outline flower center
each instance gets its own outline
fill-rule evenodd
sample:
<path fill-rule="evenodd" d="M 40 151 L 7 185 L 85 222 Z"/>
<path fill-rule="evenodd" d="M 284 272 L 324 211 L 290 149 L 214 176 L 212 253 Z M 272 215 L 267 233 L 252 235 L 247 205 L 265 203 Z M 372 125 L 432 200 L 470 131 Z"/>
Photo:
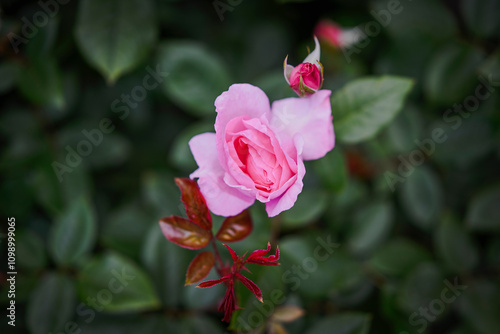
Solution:
<path fill-rule="evenodd" d="M 253 146 L 248 146 L 248 139 L 240 135 L 238 138 L 234 140 L 235 149 L 238 157 L 242 164 L 240 167 L 242 171 L 248 175 L 254 181 L 256 189 L 267 192 L 269 192 L 274 184 L 270 177 L 272 166 L 275 162 L 275 158 L 269 155 L 269 153 L 264 150 L 258 150 Z"/>

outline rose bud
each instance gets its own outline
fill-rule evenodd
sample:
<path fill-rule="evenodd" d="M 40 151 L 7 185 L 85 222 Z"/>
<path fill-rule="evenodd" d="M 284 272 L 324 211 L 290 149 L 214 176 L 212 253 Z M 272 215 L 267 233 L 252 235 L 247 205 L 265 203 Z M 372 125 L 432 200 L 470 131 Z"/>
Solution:
<path fill-rule="evenodd" d="M 294 91 L 301 97 L 313 94 L 321 88 L 323 81 L 323 65 L 319 62 L 320 56 L 320 48 L 319 43 L 316 37 L 314 37 L 315 43 L 315 49 L 306 57 L 302 63 L 295 67 L 287 64 L 288 55 L 285 59 L 284 64 L 284 75 L 287 82 Z"/>
<path fill-rule="evenodd" d="M 334 22 L 329 20 L 322 20 L 317 24 L 315 28 L 314 33 L 320 40 L 325 42 L 329 44 L 335 48 L 345 48 L 350 46 L 358 42 L 364 37 L 358 28 L 344 29 L 338 25 Z"/>

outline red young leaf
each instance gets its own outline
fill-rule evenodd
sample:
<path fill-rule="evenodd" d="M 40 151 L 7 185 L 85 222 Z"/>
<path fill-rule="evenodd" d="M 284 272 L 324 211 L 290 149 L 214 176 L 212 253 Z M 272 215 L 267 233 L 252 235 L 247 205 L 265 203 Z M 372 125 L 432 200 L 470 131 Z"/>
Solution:
<path fill-rule="evenodd" d="M 205 278 L 209 273 L 215 263 L 215 258 L 212 252 L 208 251 L 203 252 L 198 254 L 191 262 L 188 268 L 186 275 L 185 285 L 189 285 L 197 282 Z"/>
<path fill-rule="evenodd" d="M 219 307 L 219 311 L 224 311 L 224 316 L 222 320 L 229 323 L 231 319 L 232 312 L 233 312 L 238 308 L 236 304 L 236 299 L 234 291 L 234 282 L 235 281 L 231 280 L 228 283 L 228 287 L 227 287 L 225 295 L 222 302 Z"/>
<path fill-rule="evenodd" d="M 225 246 L 228 250 L 229 251 L 233 261 L 235 263 L 237 262 L 239 258 L 232 248 L 231 249 L 228 245 L 224 244 L 222 245 Z"/>
<path fill-rule="evenodd" d="M 204 198 L 200 191 L 196 181 L 185 178 L 175 178 L 175 182 L 181 191 L 181 199 L 185 206 L 186 212 L 189 219 L 194 223 L 203 228 L 207 230 L 211 230 L 212 226 L 212 221 L 210 213 L 208 209 Z"/>
<path fill-rule="evenodd" d="M 206 230 L 184 218 L 176 216 L 171 216 L 160 219 L 159 223 L 163 234 L 170 241 L 182 247 L 189 249 L 199 249 L 208 245 L 212 237 L 211 231 Z"/>
<path fill-rule="evenodd" d="M 216 236 L 217 239 L 224 242 L 234 242 L 239 241 L 247 237 L 251 233 L 253 226 L 251 218 L 248 209 L 236 216 L 226 218 L 223 222 Z"/>
<path fill-rule="evenodd" d="M 246 260 L 245 263 L 251 263 L 255 264 L 271 266 L 275 266 L 279 265 L 278 261 L 280 256 L 279 247 L 276 248 L 276 252 L 274 255 L 270 255 L 266 257 L 264 255 L 268 253 L 270 251 L 271 247 L 270 243 L 269 242 L 266 250 L 257 250 L 251 253 Z"/>
<path fill-rule="evenodd" d="M 215 280 L 211 280 L 203 282 L 197 285 L 197 288 L 208 288 L 226 281 L 228 281 L 230 280 L 232 276 L 229 274 L 228 274 L 219 279 Z"/>
<path fill-rule="evenodd" d="M 252 281 L 239 273 L 235 273 L 236 277 L 255 295 L 260 302 L 263 302 L 263 298 L 262 293 L 259 287 Z"/>

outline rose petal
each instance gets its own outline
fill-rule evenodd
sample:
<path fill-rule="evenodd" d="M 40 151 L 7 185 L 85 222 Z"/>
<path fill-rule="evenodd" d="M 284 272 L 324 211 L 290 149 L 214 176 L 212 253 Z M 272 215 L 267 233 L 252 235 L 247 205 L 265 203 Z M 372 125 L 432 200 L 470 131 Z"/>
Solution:
<path fill-rule="evenodd" d="M 334 147 L 335 143 L 330 97 L 332 91 L 326 90 L 321 90 L 311 96 L 300 98 L 288 98 L 276 101 L 272 104 L 272 114 L 271 125 L 277 133 L 284 133 L 289 137 L 293 138 L 296 134 L 300 134 L 303 138 L 304 144 L 302 156 L 304 160 L 312 160 L 321 158 Z"/>
<path fill-rule="evenodd" d="M 269 100 L 266 94 L 259 88 L 249 84 L 233 84 L 228 91 L 224 92 L 216 99 L 215 104 L 217 115 L 215 125 L 217 146 L 217 150 L 219 155 L 219 159 L 222 165 L 226 165 L 226 158 L 224 150 L 224 142 L 225 130 L 227 123 L 236 118 L 242 116 L 246 116 L 249 118 L 264 118 L 269 119 L 271 111 Z"/>
<path fill-rule="evenodd" d="M 201 192 L 205 198 L 209 210 L 218 215 L 225 216 L 235 216 L 253 204 L 255 198 L 244 195 L 240 190 L 228 186 L 224 181 L 224 177 L 225 171 L 221 166 L 218 159 L 214 133 L 205 133 L 193 137 L 189 142 L 190 149 L 199 167 L 197 170 L 190 175 L 190 179 L 199 178 L 198 183 Z"/>
<path fill-rule="evenodd" d="M 293 206 L 296 201 L 298 196 L 301 192 L 303 187 L 303 183 L 302 181 L 305 174 L 305 167 L 303 162 L 300 158 L 297 165 L 298 169 L 297 176 L 295 183 L 288 188 L 280 197 L 275 198 L 270 201 L 266 203 L 266 211 L 269 217 L 273 217 L 284 211 L 289 209 Z"/>

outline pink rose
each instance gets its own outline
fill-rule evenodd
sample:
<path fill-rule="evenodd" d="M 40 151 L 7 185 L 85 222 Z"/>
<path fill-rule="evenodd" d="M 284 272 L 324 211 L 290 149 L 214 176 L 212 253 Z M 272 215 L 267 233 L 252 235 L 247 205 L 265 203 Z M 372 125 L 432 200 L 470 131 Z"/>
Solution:
<path fill-rule="evenodd" d="M 308 96 L 317 92 L 321 88 L 323 81 L 323 65 L 319 62 L 320 54 L 320 48 L 319 43 L 316 37 L 314 37 L 316 47 L 304 60 L 302 63 L 295 67 L 288 64 L 287 61 L 288 55 L 285 59 L 284 64 L 284 75 L 287 82 L 294 91 L 301 97 Z"/>
<path fill-rule="evenodd" d="M 262 90 L 249 84 L 235 84 L 217 98 L 215 102 L 217 114 L 215 125 L 215 133 L 203 133 L 192 138 L 188 143 L 199 168 L 189 176 L 198 179 L 198 184 L 210 210 L 217 215 L 226 216 L 235 216 L 253 204 L 256 199 L 266 204 L 266 210 L 270 218 L 292 207 L 302 189 L 302 181 L 305 171 L 303 160 L 319 159 L 334 147 L 334 138 L 330 99 L 331 92 L 327 90 L 320 91 L 309 98 L 289 98 L 274 102 L 271 110 L 268 98 Z"/>

